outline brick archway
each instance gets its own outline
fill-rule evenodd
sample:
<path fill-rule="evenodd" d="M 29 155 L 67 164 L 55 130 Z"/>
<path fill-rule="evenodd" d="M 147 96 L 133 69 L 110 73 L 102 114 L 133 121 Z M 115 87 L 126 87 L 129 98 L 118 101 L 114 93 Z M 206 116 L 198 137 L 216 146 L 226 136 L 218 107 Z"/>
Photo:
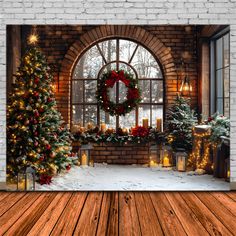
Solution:
<path fill-rule="evenodd" d="M 165 89 L 167 96 L 165 96 L 165 104 L 167 108 L 171 101 L 167 99 L 169 95 L 174 96 L 176 95 L 176 91 L 173 91 L 173 87 L 176 88 L 176 71 L 174 61 L 171 53 L 171 49 L 163 44 L 160 39 L 155 36 L 146 30 L 138 26 L 128 26 L 118 25 L 114 26 L 108 25 L 102 25 L 104 26 L 99 26 L 87 32 L 80 37 L 80 40 L 71 45 L 64 58 L 61 65 L 60 78 L 59 76 L 60 86 L 60 90 L 57 95 L 58 102 L 58 106 L 62 113 L 66 122 L 70 122 L 70 84 L 73 69 L 80 55 L 86 51 L 90 47 L 95 43 L 104 39 L 115 37 L 119 37 L 129 39 L 137 42 L 141 44 L 151 51 L 153 55 L 157 58 L 160 63 L 162 67 L 165 79 Z M 173 97 L 171 100 L 175 99 Z"/>

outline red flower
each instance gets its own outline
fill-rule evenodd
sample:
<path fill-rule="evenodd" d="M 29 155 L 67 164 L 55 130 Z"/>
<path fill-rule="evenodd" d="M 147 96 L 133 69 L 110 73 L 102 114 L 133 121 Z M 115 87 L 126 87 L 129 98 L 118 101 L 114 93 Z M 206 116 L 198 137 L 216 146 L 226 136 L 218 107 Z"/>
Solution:
<path fill-rule="evenodd" d="M 52 181 L 52 176 L 50 176 L 46 174 L 42 174 L 42 176 L 41 174 L 39 178 L 39 182 L 42 186 L 44 184 L 48 184 L 49 185 Z"/>
<path fill-rule="evenodd" d="M 136 137 L 144 137 L 148 136 L 149 132 L 149 130 L 141 126 L 136 126 L 138 127 L 133 128 L 131 134 Z"/>
<path fill-rule="evenodd" d="M 208 117 L 208 122 L 210 122 L 214 119 L 212 117 Z"/>

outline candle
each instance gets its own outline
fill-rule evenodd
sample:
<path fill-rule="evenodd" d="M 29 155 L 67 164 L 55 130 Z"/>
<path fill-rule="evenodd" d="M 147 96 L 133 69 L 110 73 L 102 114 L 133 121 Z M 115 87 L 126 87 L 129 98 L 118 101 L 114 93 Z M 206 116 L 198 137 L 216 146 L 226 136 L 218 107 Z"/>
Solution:
<path fill-rule="evenodd" d="M 170 166 L 170 162 L 168 157 L 166 155 L 163 160 L 163 167 L 169 167 Z"/>
<path fill-rule="evenodd" d="M 227 173 L 227 178 L 230 178 L 230 170 L 228 170 Z"/>
<path fill-rule="evenodd" d="M 162 132 L 162 119 L 161 118 L 157 118 L 156 121 L 156 128 L 158 132 Z"/>
<path fill-rule="evenodd" d="M 81 165 L 88 165 L 88 161 L 87 156 L 85 153 L 83 153 L 81 159 Z"/>
<path fill-rule="evenodd" d="M 148 122 L 148 118 L 143 118 L 142 123 L 143 121 L 143 127 L 147 129 L 148 129 L 148 125 L 149 127 Z"/>
<path fill-rule="evenodd" d="M 151 160 L 149 165 L 151 166 L 149 167 L 156 167 L 157 165 L 157 163 L 153 160 Z"/>
<path fill-rule="evenodd" d="M 102 133 L 105 133 L 106 129 L 106 124 L 104 123 L 102 123 L 100 127 Z"/>
<path fill-rule="evenodd" d="M 185 171 L 185 158 L 180 156 L 179 158 L 178 156 L 177 165 L 177 170 L 180 171 Z"/>
<path fill-rule="evenodd" d="M 91 130 L 93 127 L 93 125 L 90 121 L 87 125 L 87 130 Z"/>
<path fill-rule="evenodd" d="M 128 132 L 127 128 L 123 128 L 122 130 L 123 134 L 127 135 L 128 133 Z"/>
<path fill-rule="evenodd" d="M 26 190 L 25 181 L 26 180 L 21 180 L 21 182 L 18 182 L 18 190 L 22 191 Z"/>
<path fill-rule="evenodd" d="M 92 160 L 89 161 L 89 166 L 92 167 L 94 167 L 94 161 Z"/>

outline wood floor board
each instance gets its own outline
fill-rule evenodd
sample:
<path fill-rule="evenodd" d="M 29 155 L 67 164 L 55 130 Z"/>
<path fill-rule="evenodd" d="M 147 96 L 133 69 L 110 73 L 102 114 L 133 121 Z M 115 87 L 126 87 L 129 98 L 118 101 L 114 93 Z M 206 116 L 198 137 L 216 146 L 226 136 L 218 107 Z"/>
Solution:
<path fill-rule="evenodd" d="M 57 193 L 54 193 L 50 192 L 48 193 L 42 193 L 34 202 L 22 215 L 14 224 L 5 234 L 5 235 L 10 236 L 14 235 L 15 236 L 26 236 L 31 229 L 35 224 L 37 221 L 48 207 L 52 201 L 55 197 Z M 28 195 L 31 196 L 31 195 L 32 194 Z"/>
<path fill-rule="evenodd" d="M 135 201 L 133 192 L 120 192 L 119 195 L 119 235 L 124 236 L 137 235 L 141 235 L 141 230 Z"/>
<path fill-rule="evenodd" d="M 95 235 L 97 230 L 97 226 L 98 224 L 101 207 L 102 200 L 103 194 L 102 192 L 90 192 L 88 196 L 84 205 L 84 207 L 76 226 L 76 227 L 73 233 L 75 235 Z"/>
<path fill-rule="evenodd" d="M 114 236 L 145 235 L 149 236 L 162 235 L 184 236 L 189 235 L 217 235 L 222 236 L 235 235 L 236 229 L 236 212 L 235 192 L 170 192 L 60 192 L 12 192 L 10 193 L 0 193 L 0 235 L 11 236 L 24 236 L 28 235 L 33 236 L 62 235 L 69 236 L 74 235 L 91 236 L 95 235 L 102 236 Z"/>
<path fill-rule="evenodd" d="M 197 197 L 202 201 L 217 218 L 226 226 L 231 233 L 235 235 L 236 230 L 236 226 L 235 221 L 236 223 L 236 217 L 221 203 L 214 197 L 209 193 L 203 192 L 196 192 Z"/>
<path fill-rule="evenodd" d="M 114 236 L 119 235 L 118 221 L 119 213 L 119 205 L 118 200 L 119 202 L 119 196 L 118 192 L 112 192 L 110 193 L 111 197 L 111 202 L 110 207 L 108 220 L 107 235 L 112 235 Z"/>
<path fill-rule="evenodd" d="M 183 226 L 185 231 L 188 235 L 208 235 L 208 233 L 191 209 L 187 206 L 185 202 L 182 198 L 180 193 L 176 192 L 167 192 L 165 194 L 172 207 L 176 214 Z"/>
<path fill-rule="evenodd" d="M 182 235 L 180 236 L 185 236 L 187 235 L 182 225 L 169 202 L 166 197 L 164 193 L 157 193 L 151 192 L 149 194 L 160 223 L 162 227 L 162 229 L 165 235 L 170 235 L 177 236 Z"/>
<path fill-rule="evenodd" d="M 233 234 L 221 223 L 221 222 L 201 201 L 195 194 L 189 193 L 182 193 L 181 195 L 182 197 L 185 201 L 188 206 L 192 210 L 204 227 L 208 232 L 211 235 L 221 235 L 228 236 Z"/>
<path fill-rule="evenodd" d="M 0 202 L 0 216 L 2 215 L 16 203 L 27 193 L 21 192 L 17 192 L 19 193 L 14 193 L 10 194 L 2 199 Z"/>
<path fill-rule="evenodd" d="M 14 224 L 24 213 L 37 199 L 40 195 L 40 194 L 35 192 L 33 193 L 24 195 L 19 201 L 15 203 L 13 207 L 12 207 L 7 211 L 0 217 L 0 235 L 5 233 L 11 226 L 11 225 L 15 225 Z"/>
<path fill-rule="evenodd" d="M 101 208 L 99 220 L 97 231 L 96 235 L 97 234 L 99 236 L 103 236 L 107 235 L 107 230 L 109 223 L 109 214 L 111 202 L 111 196 L 110 192 L 105 192 L 103 196 Z"/>
<path fill-rule="evenodd" d="M 81 213 L 86 199 L 88 194 L 87 192 L 82 192 L 80 193 L 73 193 L 73 194 L 68 203 L 65 210 L 63 212 L 60 217 L 58 221 L 55 225 L 53 230 L 51 234 L 52 235 L 58 236 L 59 235 L 70 235 L 72 236 L 78 220 Z"/>
<path fill-rule="evenodd" d="M 57 223 L 58 219 L 66 206 L 72 194 L 73 193 L 65 192 L 66 193 L 60 192 L 55 195 L 55 197 L 48 207 L 41 216 L 32 228 L 27 235 L 29 236 L 33 236 L 37 235 L 38 236 L 42 236 L 49 235 L 54 227 L 55 224 Z"/>
<path fill-rule="evenodd" d="M 232 200 L 232 198 L 225 194 L 221 192 L 212 192 L 211 195 L 212 195 L 222 204 L 235 216 L 236 216 L 236 205 L 234 200 Z"/>
<path fill-rule="evenodd" d="M 136 193 L 135 194 L 135 200 L 137 208 L 137 213 L 138 213 L 141 230 L 142 234 L 144 235 L 148 235 L 159 236 L 164 235 L 159 221 L 154 208 L 151 200 L 148 194 L 149 193 L 145 193 L 140 192 Z"/>

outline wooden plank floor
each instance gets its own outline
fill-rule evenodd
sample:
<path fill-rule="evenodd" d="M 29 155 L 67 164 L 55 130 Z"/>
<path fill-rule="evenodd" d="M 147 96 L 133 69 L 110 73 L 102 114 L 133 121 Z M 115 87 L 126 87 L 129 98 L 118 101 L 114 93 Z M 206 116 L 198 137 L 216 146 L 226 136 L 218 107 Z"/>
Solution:
<path fill-rule="evenodd" d="M 94 235 L 145 235 L 149 236 L 158 235 L 174 235 L 178 236 L 187 235 L 200 236 L 209 235 L 236 235 L 236 192 L 225 193 L 219 192 L 109 192 L 47 192 L 43 193 L 39 192 L 30 193 L 0 192 L 0 235 L 18 236 L 31 235 L 43 236 L 52 235 L 83 235 L 87 236 Z"/>

